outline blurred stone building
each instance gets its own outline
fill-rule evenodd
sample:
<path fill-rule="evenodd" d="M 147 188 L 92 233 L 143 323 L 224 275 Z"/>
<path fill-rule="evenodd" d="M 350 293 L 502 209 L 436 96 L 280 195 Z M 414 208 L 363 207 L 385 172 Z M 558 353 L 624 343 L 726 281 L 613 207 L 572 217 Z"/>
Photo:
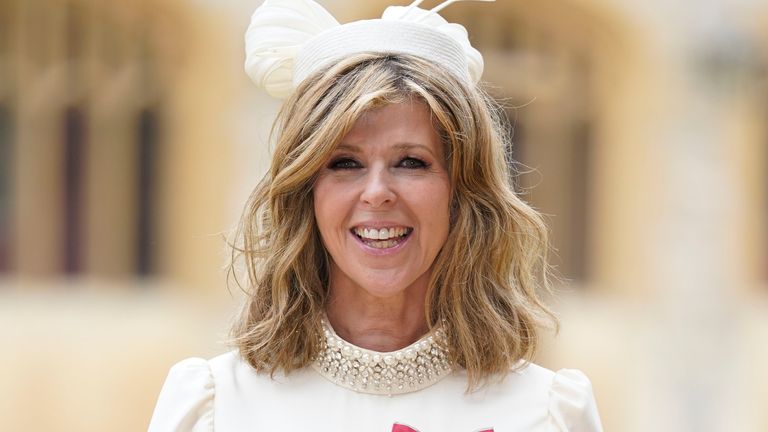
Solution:
<path fill-rule="evenodd" d="M 562 316 L 563 332 L 549 339 L 539 361 L 550 368 L 579 367 L 591 376 L 607 431 L 768 431 L 768 311 L 768 4 L 756 0 L 612 2 L 601 0 L 499 0 L 492 4 L 459 3 L 442 12 L 447 19 L 464 24 L 485 58 L 487 89 L 505 105 L 515 139 L 510 152 L 520 163 L 517 184 L 526 198 L 549 217 L 557 266 L 563 278 L 553 305 Z M 257 0 L 0 0 L 0 342 L 6 354 L 0 358 L 0 419 L 13 431 L 131 431 L 145 428 L 165 373 L 173 362 L 187 356 L 211 356 L 228 349 L 222 342 L 239 298 L 238 288 L 225 285 L 226 233 L 237 221 L 243 202 L 265 168 L 269 157 L 268 131 L 279 103 L 253 87 L 242 71 L 243 34 Z M 342 22 L 379 16 L 387 2 L 320 1 Z"/>

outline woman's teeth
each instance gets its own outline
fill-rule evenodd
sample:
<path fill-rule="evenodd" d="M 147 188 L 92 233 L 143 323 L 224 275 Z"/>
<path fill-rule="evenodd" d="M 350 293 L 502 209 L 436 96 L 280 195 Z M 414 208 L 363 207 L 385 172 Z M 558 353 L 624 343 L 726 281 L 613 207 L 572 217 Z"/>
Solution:
<path fill-rule="evenodd" d="M 410 232 L 410 228 L 401 228 L 383 228 L 379 229 L 373 228 L 355 228 L 354 231 L 356 235 L 366 240 L 385 240 L 396 237 L 401 237 Z"/>
<path fill-rule="evenodd" d="M 389 248 L 393 247 L 402 241 L 412 230 L 411 228 L 401 227 L 393 227 L 391 228 L 354 228 L 353 232 L 369 246 L 381 249 Z"/>

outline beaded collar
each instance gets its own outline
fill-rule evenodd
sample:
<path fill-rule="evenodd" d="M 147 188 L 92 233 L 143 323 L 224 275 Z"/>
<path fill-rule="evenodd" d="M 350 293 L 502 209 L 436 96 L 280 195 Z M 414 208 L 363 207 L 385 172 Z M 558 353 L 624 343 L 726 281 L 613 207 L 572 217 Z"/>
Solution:
<path fill-rule="evenodd" d="M 324 333 L 321 337 L 321 351 L 311 366 L 323 377 L 340 386 L 362 393 L 384 395 L 393 395 L 413 392 L 429 387 L 451 373 L 451 367 L 448 360 L 444 334 L 440 329 L 428 334 L 409 346 L 393 352 L 378 352 L 358 347 L 340 338 L 334 331 L 326 319 L 322 319 Z"/>

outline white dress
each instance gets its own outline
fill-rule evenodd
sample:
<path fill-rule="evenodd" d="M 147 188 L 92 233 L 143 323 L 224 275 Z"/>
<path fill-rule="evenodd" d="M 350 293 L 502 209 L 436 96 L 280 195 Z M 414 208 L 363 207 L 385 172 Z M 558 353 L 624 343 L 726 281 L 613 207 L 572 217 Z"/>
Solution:
<path fill-rule="evenodd" d="M 590 382 L 581 371 L 566 369 L 554 372 L 533 364 L 473 393 L 466 394 L 466 374 L 462 371 L 452 371 L 427 387 L 413 392 L 393 395 L 360 393 L 336 384 L 311 367 L 286 375 L 279 374 L 270 379 L 269 374 L 257 373 L 235 350 L 209 360 L 194 358 L 183 360 L 172 367 L 160 394 L 149 428 L 149 432 L 193 431 L 198 432 L 251 432 L 274 431 L 338 432 L 342 431 L 369 432 L 543 432 L 547 431 L 598 432 L 602 430 Z"/>

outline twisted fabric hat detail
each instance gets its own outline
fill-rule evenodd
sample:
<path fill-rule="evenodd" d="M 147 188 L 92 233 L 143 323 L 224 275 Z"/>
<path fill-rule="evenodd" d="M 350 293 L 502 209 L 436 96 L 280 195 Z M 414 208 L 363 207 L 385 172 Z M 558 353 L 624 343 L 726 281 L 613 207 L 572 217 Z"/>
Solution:
<path fill-rule="evenodd" d="M 254 13 L 245 36 L 246 57 L 245 70 L 252 80 L 274 97 L 285 98 L 308 76 L 337 60 L 357 53 L 370 52 L 410 54 L 438 64 L 470 84 L 479 82 L 483 69 L 483 57 L 470 43 L 466 29 L 459 24 L 449 22 L 436 13 L 449 5 L 462 0 L 448 0 L 428 11 L 417 7 L 424 0 L 417 0 L 408 6 L 388 6 L 380 19 L 362 20 L 341 25 L 331 14 L 313 0 L 266 0 Z"/>

